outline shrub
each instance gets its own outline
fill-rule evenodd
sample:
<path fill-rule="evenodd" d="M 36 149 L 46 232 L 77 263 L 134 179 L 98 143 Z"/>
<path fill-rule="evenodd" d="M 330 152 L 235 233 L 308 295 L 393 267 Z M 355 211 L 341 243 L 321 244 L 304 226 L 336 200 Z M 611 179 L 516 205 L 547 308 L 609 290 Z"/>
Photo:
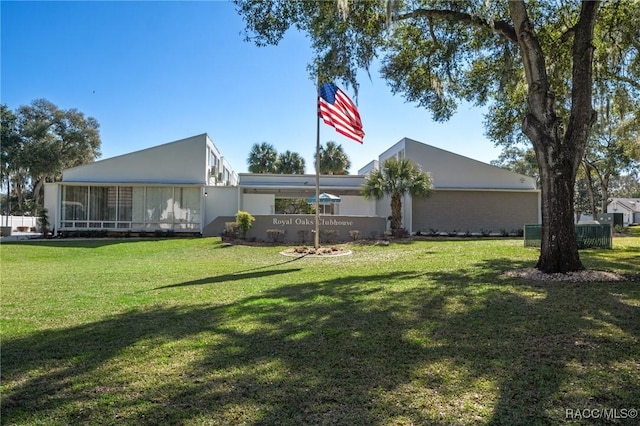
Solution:
<path fill-rule="evenodd" d="M 350 237 L 355 241 L 359 240 L 360 238 L 360 231 L 358 230 L 350 230 L 349 233 Z"/>
<path fill-rule="evenodd" d="M 409 236 L 409 233 L 407 229 L 403 228 L 399 228 L 399 229 L 392 230 L 392 235 L 396 238 L 404 238 Z"/>
<path fill-rule="evenodd" d="M 298 232 L 297 232 L 302 244 L 305 244 L 309 233 L 309 231 L 307 230 L 301 229 L 303 230 L 298 230 Z"/>
<path fill-rule="evenodd" d="M 46 208 L 42 208 L 39 212 L 38 223 L 38 227 L 39 225 L 42 235 L 42 237 L 45 238 L 48 236 L 50 223 L 49 220 L 48 215 L 48 211 Z"/>
<path fill-rule="evenodd" d="M 622 225 L 618 224 L 614 226 L 614 232 L 620 234 L 629 232 L 628 231 L 628 229 Z"/>
<path fill-rule="evenodd" d="M 333 229 L 329 229 L 327 230 L 321 230 L 320 233 L 320 239 L 325 242 L 330 243 L 334 241 L 337 237 L 339 233 L 337 230 Z"/>
<path fill-rule="evenodd" d="M 233 238 L 237 238 L 238 228 L 238 224 L 235 222 L 225 222 L 225 229 L 223 235 L 227 237 Z"/>
<path fill-rule="evenodd" d="M 282 229 L 268 229 L 266 231 L 268 239 L 275 243 L 281 241 L 286 231 Z"/>
<path fill-rule="evenodd" d="M 255 218 L 248 212 L 239 210 L 236 214 L 236 222 L 237 224 L 243 239 L 246 239 L 246 235 L 253 225 Z"/>

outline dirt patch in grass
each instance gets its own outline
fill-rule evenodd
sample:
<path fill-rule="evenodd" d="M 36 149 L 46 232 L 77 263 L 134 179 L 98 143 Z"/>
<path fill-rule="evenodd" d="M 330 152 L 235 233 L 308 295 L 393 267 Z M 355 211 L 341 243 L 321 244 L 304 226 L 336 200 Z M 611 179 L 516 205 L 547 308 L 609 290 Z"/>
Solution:
<path fill-rule="evenodd" d="M 538 281 L 589 282 L 609 282 L 632 281 L 640 281 L 640 274 L 623 274 L 609 271 L 589 270 L 565 273 L 560 273 L 546 274 L 535 268 L 523 268 L 510 271 L 506 271 L 502 275 L 509 278 L 521 278 Z"/>

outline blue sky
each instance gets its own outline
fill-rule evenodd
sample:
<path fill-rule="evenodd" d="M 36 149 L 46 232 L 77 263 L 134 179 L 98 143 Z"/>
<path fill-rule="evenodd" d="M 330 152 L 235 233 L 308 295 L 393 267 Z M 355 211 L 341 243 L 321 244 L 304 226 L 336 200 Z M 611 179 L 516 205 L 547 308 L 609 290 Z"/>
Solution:
<path fill-rule="evenodd" d="M 231 2 L 200 2 L 31 2 L 1 1 L 1 82 L 0 101 L 12 110 L 43 97 L 63 109 L 75 108 L 99 121 L 102 144 L 102 159 L 203 133 L 208 134 L 236 172 L 246 172 L 248 152 L 254 143 L 269 142 L 280 152 L 291 150 L 305 157 L 307 173 L 314 173 L 313 161 L 316 133 L 316 88 L 306 68 L 313 55 L 304 34 L 289 32 L 280 45 L 259 48 L 243 40 L 243 23 Z M 320 142 L 334 141 L 342 145 L 352 162 L 352 174 L 404 136 L 485 162 L 496 159 L 500 152 L 484 135 L 482 110 L 463 104 L 453 119 L 446 123 L 433 122 L 429 111 L 407 103 L 400 95 L 393 96 L 375 67 L 370 81 L 364 72 L 360 81 L 358 104 L 366 135 L 363 146 L 336 133 L 330 126 L 321 124 Z"/>

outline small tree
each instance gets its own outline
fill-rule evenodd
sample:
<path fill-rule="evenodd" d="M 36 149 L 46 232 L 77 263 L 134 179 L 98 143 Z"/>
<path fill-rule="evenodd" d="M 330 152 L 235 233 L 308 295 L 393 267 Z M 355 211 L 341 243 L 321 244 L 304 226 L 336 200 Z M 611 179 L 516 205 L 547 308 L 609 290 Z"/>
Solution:
<path fill-rule="evenodd" d="M 48 214 L 48 210 L 45 208 L 43 208 L 39 210 L 39 216 L 37 222 L 42 234 L 42 237 L 45 238 L 48 236 L 50 223 L 49 221 Z"/>
<path fill-rule="evenodd" d="M 432 188 L 431 178 L 425 173 L 414 163 L 410 160 L 406 158 L 398 159 L 391 157 L 384 162 L 380 170 L 375 170 L 371 172 L 361 190 L 362 195 L 366 198 L 379 200 L 386 196 L 391 197 L 391 230 L 395 236 L 401 236 L 405 233 L 402 228 L 402 197 L 409 193 L 412 197 L 426 197 L 430 195 Z"/>
<path fill-rule="evenodd" d="M 240 230 L 243 239 L 246 239 L 246 235 L 253 225 L 255 218 L 248 212 L 239 210 L 236 214 L 236 222 Z"/>

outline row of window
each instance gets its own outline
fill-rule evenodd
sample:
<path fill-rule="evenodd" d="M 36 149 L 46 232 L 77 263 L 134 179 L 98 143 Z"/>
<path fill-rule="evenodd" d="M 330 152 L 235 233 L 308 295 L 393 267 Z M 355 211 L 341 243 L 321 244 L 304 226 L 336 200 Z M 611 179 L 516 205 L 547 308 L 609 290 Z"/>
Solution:
<path fill-rule="evenodd" d="M 227 185 L 231 184 L 231 173 L 227 167 L 225 167 L 221 159 L 217 156 L 215 152 L 208 148 L 209 158 L 209 164 L 208 183 L 211 185 L 215 185 L 222 184 Z"/>
<path fill-rule="evenodd" d="M 200 187 L 105 186 L 76 186 L 62 185 L 60 218 L 62 227 L 67 228 L 156 229 L 198 229 L 201 221 L 201 200 Z"/>

